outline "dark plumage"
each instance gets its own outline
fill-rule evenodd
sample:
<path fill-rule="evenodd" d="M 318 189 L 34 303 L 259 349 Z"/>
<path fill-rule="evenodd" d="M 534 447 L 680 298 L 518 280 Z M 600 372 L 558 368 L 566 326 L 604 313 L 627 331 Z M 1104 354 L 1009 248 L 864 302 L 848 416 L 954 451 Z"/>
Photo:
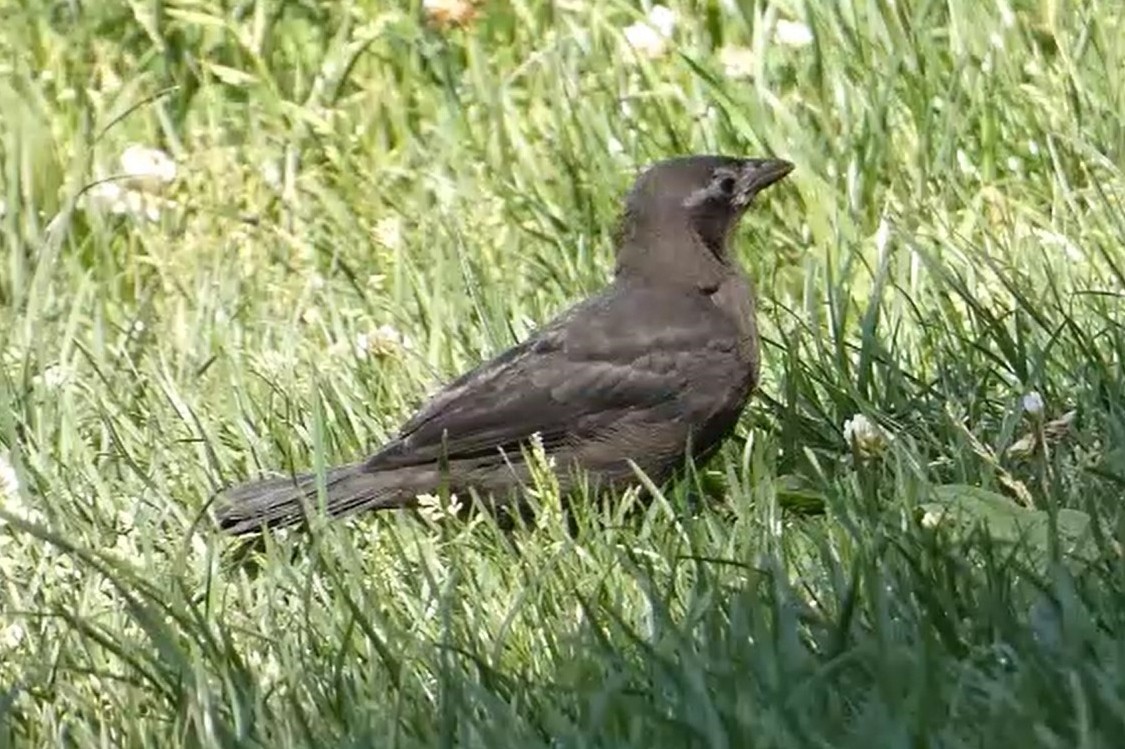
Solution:
<path fill-rule="evenodd" d="M 597 487 L 608 488 L 637 483 L 630 459 L 658 485 L 673 476 L 689 456 L 702 461 L 729 435 L 758 381 L 759 353 L 752 284 L 728 251 L 728 236 L 756 193 L 790 173 L 793 165 L 783 160 L 694 156 L 658 162 L 638 178 L 627 200 L 618 235 L 616 277 L 602 292 L 572 307 L 528 339 L 452 381 L 408 420 L 396 438 L 365 460 L 326 471 L 326 509 L 330 515 L 414 505 L 417 494 L 436 492 L 442 484 L 464 497 L 471 491 L 504 505 L 529 475 L 522 451 L 537 433 L 547 454 L 553 456 L 564 492 L 584 473 Z M 234 534 L 295 523 L 318 504 L 315 476 L 308 474 L 246 483 L 224 492 L 217 512 L 221 526 Z"/>

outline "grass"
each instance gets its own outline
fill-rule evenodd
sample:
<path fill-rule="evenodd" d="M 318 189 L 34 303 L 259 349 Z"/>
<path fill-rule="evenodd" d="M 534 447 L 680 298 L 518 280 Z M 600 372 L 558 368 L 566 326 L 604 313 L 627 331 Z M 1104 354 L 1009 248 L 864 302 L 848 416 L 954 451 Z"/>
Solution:
<path fill-rule="evenodd" d="M 27 3 L 0 6 L 0 237 L 0 450 L 19 481 L 0 503 L 0 746 L 387 747 L 1112 746 L 1125 729 L 1125 574 L 1122 553 L 1125 422 L 1125 203 L 1125 27 L 1113 2 L 670 2 L 680 19 L 666 55 L 636 62 L 623 49 L 622 30 L 644 12 L 621 2 L 488 3 L 466 28 L 434 28 L 415 5 L 277 2 Z M 747 216 L 736 249 L 760 287 L 765 381 L 732 441 L 693 486 L 671 487 L 642 513 L 586 510 L 569 537 L 545 475 L 540 522 L 509 537 L 485 519 L 466 524 L 388 514 L 317 526 L 245 548 L 215 532 L 204 511 L 215 488 L 259 471 L 322 466 L 378 446 L 436 384 L 505 347 L 608 278 L 618 201 L 640 164 L 692 150 L 779 155 L 799 168 Z M 157 221 L 98 210 L 92 183 L 114 175 L 129 142 L 164 148 L 179 166 Z M 842 425 L 859 413 L 879 423 L 891 439 L 867 459 L 850 451 Z M 787 47 L 772 32 L 779 18 L 807 24 L 812 43 Z M 748 79 L 724 69 L 722 47 L 744 47 Z M 1032 390 L 1045 402 L 1041 418 L 1020 406 Z"/>

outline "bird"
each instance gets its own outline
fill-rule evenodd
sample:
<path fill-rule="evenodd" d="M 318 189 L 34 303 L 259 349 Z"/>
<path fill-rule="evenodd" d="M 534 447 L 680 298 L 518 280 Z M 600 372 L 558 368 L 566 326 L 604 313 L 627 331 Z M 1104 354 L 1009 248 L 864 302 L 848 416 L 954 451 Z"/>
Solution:
<path fill-rule="evenodd" d="M 380 449 L 365 458 L 325 470 L 323 508 L 329 518 L 372 510 L 417 507 L 419 496 L 443 491 L 482 498 L 486 507 L 510 507 L 533 478 L 528 449 L 534 440 L 551 461 L 563 495 L 585 486 L 612 492 L 640 484 L 638 468 L 657 486 L 668 482 L 690 463 L 703 464 L 730 434 L 759 383 L 760 362 L 755 285 L 731 252 L 732 232 L 759 192 L 785 178 L 795 166 L 784 159 L 701 154 L 666 158 L 644 167 L 628 192 L 614 234 L 614 272 L 607 285 L 536 329 L 526 339 L 452 380 L 427 400 Z M 220 529 L 235 535 L 305 523 L 320 506 L 315 472 L 248 481 L 218 492 L 216 515 Z"/>

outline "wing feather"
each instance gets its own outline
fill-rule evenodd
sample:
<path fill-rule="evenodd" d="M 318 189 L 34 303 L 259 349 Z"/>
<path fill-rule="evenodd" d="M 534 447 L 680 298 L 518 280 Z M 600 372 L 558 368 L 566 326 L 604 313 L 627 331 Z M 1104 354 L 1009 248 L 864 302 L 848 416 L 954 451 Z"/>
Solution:
<path fill-rule="evenodd" d="M 671 404 L 694 383 L 706 378 L 705 366 L 722 372 L 715 359 L 735 367 L 735 331 L 720 318 L 706 299 L 648 299 L 642 294 L 606 294 L 582 303 L 523 343 L 454 380 L 419 410 L 403 427 L 398 438 L 368 460 L 366 471 L 436 462 L 440 460 L 502 459 L 504 454 L 518 456 L 520 446 L 537 433 L 547 449 L 611 431 L 626 417 L 635 418 L 638 411 Z"/>

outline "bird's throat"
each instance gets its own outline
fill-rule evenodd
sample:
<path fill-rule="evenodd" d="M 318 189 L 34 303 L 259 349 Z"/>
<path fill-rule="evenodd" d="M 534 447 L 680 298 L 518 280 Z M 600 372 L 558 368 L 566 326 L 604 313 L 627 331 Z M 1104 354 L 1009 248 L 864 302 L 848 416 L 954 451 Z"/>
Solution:
<path fill-rule="evenodd" d="M 627 235 L 617 251 L 616 275 L 620 278 L 640 281 L 648 285 L 671 286 L 707 290 L 716 288 L 735 271 L 730 262 L 726 238 L 718 236 L 705 237 L 689 226 L 680 231 L 645 232 L 639 228 Z"/>

